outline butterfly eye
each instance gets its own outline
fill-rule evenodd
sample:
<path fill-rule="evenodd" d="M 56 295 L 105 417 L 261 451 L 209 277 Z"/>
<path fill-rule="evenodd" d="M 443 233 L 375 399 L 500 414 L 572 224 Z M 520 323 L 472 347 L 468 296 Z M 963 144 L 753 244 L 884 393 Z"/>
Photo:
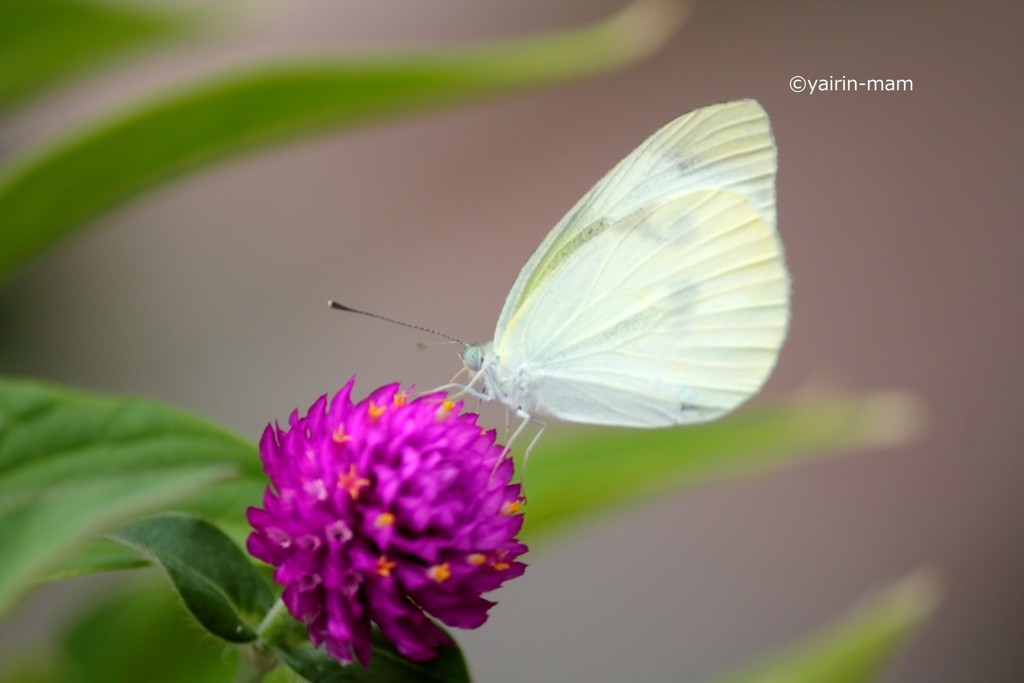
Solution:
<path fill-rule="evenodd" d="M 482 354 L 480 348 L 477 346 L 471 346 L 466 349 L 462 356 L 463 362 L 468 369 L 472 371 L 478 371 L 482 366 Z"/>

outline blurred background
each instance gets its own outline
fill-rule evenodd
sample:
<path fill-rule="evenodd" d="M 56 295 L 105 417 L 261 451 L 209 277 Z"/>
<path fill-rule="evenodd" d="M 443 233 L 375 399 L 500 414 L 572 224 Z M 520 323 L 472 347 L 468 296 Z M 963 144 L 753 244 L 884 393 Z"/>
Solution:
<path fill-rule="evenodd" d="M 757 98 L 771 115 L 779 150 L 778 213 L 794 284 L 793 328 L 762 401 L 826 384 L 852 390 L 907 389 L 921 395 L 930 410 L 926 436 L 912 447 L 812 463 L 773 475 L 710 487 L 611 515 L 531 554 L 527 576 L 502 589 L 487 626 L 458 636 L 477 680 L 695 681 L 706 679 L 813 631 L 862 594 L 929 563 L 946 583 L 943 604 L 882 679 L 889 683 L 1018 682 L 1024 677 L 1024 422 L 1019 415 L 1024 378 L 1024 261 L 1021 110 L 1024 105 L 1024 4 L 1017 2 L 701 2 L 670 46 L 639 66 L 592 80 L 289 144 L 221 163 L 148 193 L 46 255 L 0 293 L 2 371 L 107 391 L 147 395 L 196 411 L 255 439 L 265 425 L 357 375 L 363 392 L 395 380 L 425 388 L 444 383 L 461 366 L 451 346 L 417 352 L 424 335 L 326 309 L 328 297 L 475 341 L 489 339 L 507 290 L 542 236 L 593 182 L 661 124 L 697 106 L 744 97 Z M 124 102 L 226 67 L 271 57 L 462 43 L 583 24 L 613 12 L 621 3 L 591 0 L 549 2 L 260 0 L 228 3 L 217 10 L 217 27 L 186 44 L 146 53 L 33 102 L 0 122 L 0 152 L 7 155 Z M 46 637 L 72 606 L 109 583 L 110 578 L 77 580 L 42 590 L 0 628 L 0 658 Z M 792 78 L 912 78 L 913 92 L 791 92 Z"/>

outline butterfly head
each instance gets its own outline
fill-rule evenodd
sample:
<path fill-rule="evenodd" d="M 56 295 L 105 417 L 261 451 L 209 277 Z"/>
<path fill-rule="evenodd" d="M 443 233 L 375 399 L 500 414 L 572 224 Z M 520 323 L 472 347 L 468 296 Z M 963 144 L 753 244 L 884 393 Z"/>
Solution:
<path fill-rule="evenodd" d="M 468 345 L 462 353 L 462 360 L 465 366 L 472 372 L 479 372 L 483 367 L 487 358 L 492 353 L 492 343 Z"/>

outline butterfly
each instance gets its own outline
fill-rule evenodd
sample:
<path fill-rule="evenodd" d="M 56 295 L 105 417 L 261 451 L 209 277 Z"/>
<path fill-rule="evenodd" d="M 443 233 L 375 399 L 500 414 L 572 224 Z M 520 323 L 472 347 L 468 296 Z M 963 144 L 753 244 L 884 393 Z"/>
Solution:
<path fill-rule="evenodd" d="M 569 422 L 649 428 L 704 422 L 731 411 L 760 389 L 774 367 L 787 330 L 790 307 L 790 282 L 776 225 L 775 185 L 777 154 L 769 120 L 761 104 L 748 99 L 704 107 L 683 115 L 658 130 L 589 190 L 552 230 L 524 266 L 509 293 L 489 343 L 469 346 L 462 353 L 463 364 L 473 374 L 467 390 L 481 398 L 500 400 L 525 420 L 543 424 L 546 417 Z"/>

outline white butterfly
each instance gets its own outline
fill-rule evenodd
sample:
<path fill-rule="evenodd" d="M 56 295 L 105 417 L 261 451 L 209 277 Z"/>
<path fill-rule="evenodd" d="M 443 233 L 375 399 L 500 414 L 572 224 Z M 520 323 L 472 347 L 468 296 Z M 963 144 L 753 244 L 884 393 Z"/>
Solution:
<path fill-rule="evenodd" d="M 461 358 L 474 376 L 469 385 L 472 394 L 502 402 L 535 423 L 546 417 L 572 422 L 635 427 L 660 427 L 713 420 L 738 406 L 762 387 L 776 361 L 788 324 L 790 285 L 776 226 L 775 188 L 776 150 L 767 115 L 757 101 L 745 100 L 705 107 L 684 115 L 664 126 L 610 171 L 558 223 L 522 269 L 502 309 L 491 343 L 467 347 Z"/>

